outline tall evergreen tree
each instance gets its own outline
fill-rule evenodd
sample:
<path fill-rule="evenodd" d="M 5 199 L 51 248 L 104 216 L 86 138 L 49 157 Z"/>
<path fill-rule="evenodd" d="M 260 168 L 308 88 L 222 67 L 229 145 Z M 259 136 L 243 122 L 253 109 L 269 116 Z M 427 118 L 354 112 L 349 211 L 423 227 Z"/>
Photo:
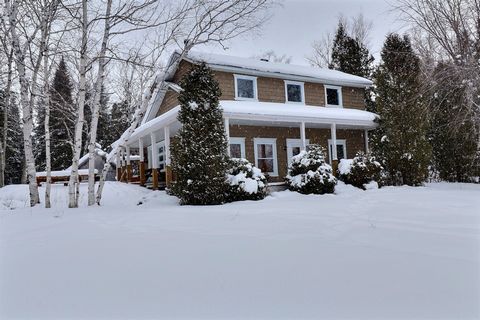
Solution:
<path fill-rule="evenodd" d="M 178 178 L 172 189 L 172 193 L 180 198 L 181 204 L 202 205 L 225 203 L 228 186 L 226 182 L 226 173 L 228 165 L 227 144 L 222 111 L 219 106 L 220 88 L 211 71 L 204 63 L 193 68 L 190 72 L 185 75 L 180 84 L 183 89 L 178 99 L 181 105 L 181 109 L 179 113 L 178 118 L 182 125 L 177 138 L 171 146 L 172 168 Z"/>
<path fill-rule="evenodd" d="M 67 66 L 63 58 L 62 58 L 56 71 L 50 91 L 50 121 L 51 149 L 51 164 L 52 170 L 61 170 L 70 166 L 72 157 L 72 138 L 74 127 L 75 117 L 75 113 L 72 96 L 72 88 L 73 88 Z M 37 168 L 43 170 L 45 167 L 45 130 L 44 126 L 45 118 L 45 108 L 39 104 L 37 114 L 37 124 L 35 128 L 35 153 Z"/>
<path fill-rule="evenodd" d="M 373 71 L 373 63 L 374 59 L 365 45 L 359 40 L 347 34 L 345 27 L 341 20 L 338 25 L 333 44 L 332 51 L 332 59 L 329 68 L 351 74 L 366 78 L 371 78 Z M 374 89 L 370 88 L 365 91 L 365 100 L 368 111 L 376 112 L 373 98 L 372 100 L 373 90 Z"/>
<path fill-rule="evenodd" d="M 383 165 L 389 173 L 393 184 L 420 185 L 427 177 L 431 153 L 431 148 L 427 139 L 428 125 L 428 113 L 421 90 L 420 67 L 420 60 L 414 53 L 408 36 L 401 36 L 397 34 L 389 34 L 386 39 L 381 54 L 382 61 L 378 68 L 375 77 L 377 92 L 376 104 L 377 112 L 380 116 L 379 127 L 372 137 L 372 148 L 379 159 L 383 161 Z"/>
<path fill-rule="evenodd" d="M 97 142 L 104 150 L 108 150 L 111 144 L 120 137 L 112 141 L 111 135 L 112 125 L 111 120 L 111 116 L 109 112 L 108 107 L 109 97 L 103 85 L 102 86 L 99 115 L 99 119 L 97 127 Z"/>
<path fill-rule="evenodd" d="M 431 115 L 431 137 L 433 152 L 434 165 L 439 174 L 441 179 L 452 182 L 467 182 L 478 173 L 476 172 L 479 158 L 480 156 L 477 152 L 477 145 L 478 137 L 471 109 L 467 107 L 467 85 L 457 73 L 457 68 L 450 63 L 440 63 L 435 70 L 433 77 L 432 99 L 430 103 Z"/>
<path fill-rule="evenodd" d="M 10 105 L 7 111 L 8 113 L 6 153 L 5 174 L 5 184 L 16 184 L 21 183 L 24 167 L 23 136 L 23 135 L 18 104 L 15 95 L 11 92 Z M 3 100 L 4 92 L 0 90 L 0 119 L 2 119 L 4 110 Z M 0 123 L 0 139 L 2 139 L 3 127 L 3 120 Z"/>

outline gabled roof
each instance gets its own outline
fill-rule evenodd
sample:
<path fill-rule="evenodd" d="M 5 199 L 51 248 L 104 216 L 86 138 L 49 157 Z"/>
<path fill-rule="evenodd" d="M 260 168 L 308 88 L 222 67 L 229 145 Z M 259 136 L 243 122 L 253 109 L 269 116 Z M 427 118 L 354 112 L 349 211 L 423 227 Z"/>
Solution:
<path fill-rule="evenodd" d="M 293 80 L 344 86 L 359 87 L 363 88 L 372 86 L 372 81 L 361 77 L 329 69 L 305 66 L 277 63 L 255 59 L 238 57 L 227 55 L 191 51 L 182 59 L 195 64 L 205 62 L 211 69 L 215 70 L 266 77 L 279 78 L 286 80 Z M 182 91 L 179 86 L 171 82 L 179 65 L 172 62 L 179 57 L 180 52 L 176 51 L 171 56 L 167 66 L 176 65 L 169 69 L 166 73 L 161 75 L 165 80 L 157 89 L 151 101 L 141 122 L 142 125 L 154 119 L 162 102 L 167 90 L 171 89 L 177 92 Z"/>
<path fill-rule="evenodd" d="M 237 57 L 228 55 L 205 53 L 204 52 L 190 51 L 184 59 L 193 63 L 205 62 L 211 69 L 232 72 L 238 72 L 262 76 L 281 78 L 287 80 L 295 80 L 346 86 L 361 87 L 368 87 L 373 85 L 372 81 L 365 78 L 334 70 L 309 66 L 305 66 L 288 64 L 271 62 L 257 59 Z"/>

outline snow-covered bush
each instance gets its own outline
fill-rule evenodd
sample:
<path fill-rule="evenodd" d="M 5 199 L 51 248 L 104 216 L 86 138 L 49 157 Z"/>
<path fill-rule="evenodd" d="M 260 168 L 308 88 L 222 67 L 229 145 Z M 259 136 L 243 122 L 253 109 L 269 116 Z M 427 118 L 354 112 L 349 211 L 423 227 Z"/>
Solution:
<path fill-rule="evenodd" d="M 381 165 L 373 156 L 360 152 L 352 159 L 341 159 L 339 165 L 338 171 L 340 180 L 346 183 L 365 190 L 372 187 L 372 182 L 376 182 L 377 185 L 381 186 L 383 181 L 382 176 L 382 171 L 383 169 Z"/>
<path fill-rule="evenodd" d="M 287 184 L 290 190 L 299 192 L 305 194 L 318 194 L 333 193 L 336 185 L 337 181 L 332 172 L 332 167 L 325 162 L 325 149 L 317 145 L 310 145 L 308 151 L 303 151 L 299 154 L 293 157 L 286 179 Z"/>
<path fill-rule="evenodd" d="M 268 185 L 266 177 L 262 174 L 261 170 L 253 166 L 247 159 L 231 159 L 231 166 L 227 173 L 227 181 L 230 186 L 227 197 L 228 201 L 255 200 L 260 200 L 265 198 L 267 194 L 267 189 Z"/>

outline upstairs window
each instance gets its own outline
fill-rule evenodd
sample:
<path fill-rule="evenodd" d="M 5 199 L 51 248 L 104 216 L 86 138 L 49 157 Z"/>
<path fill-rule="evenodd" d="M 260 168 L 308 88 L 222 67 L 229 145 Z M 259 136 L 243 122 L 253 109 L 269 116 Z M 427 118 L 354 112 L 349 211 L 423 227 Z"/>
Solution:
<path fill-rule="evenodd" d="M 337 86 L 335 86 L 325 85 L 325 96 L 326 106 L 333 107 L 341 107 L 343 106 L 342 97 L 342 92 L 341 87 Z"/>
<path fill-rule="evenodd" d="M 285 85 L 286 99 L 287 102 L 300 103 L 305 103 L 304 88 L 304 83 L 302 82 L 285 81 Z"/>
<path fill-rule="evenodd" d="M 234 75 L 235 81 L 234 79 L 235 85 L 235 100 L 257 100 L 257 78 L 255 77 L 240 75 Z"/>

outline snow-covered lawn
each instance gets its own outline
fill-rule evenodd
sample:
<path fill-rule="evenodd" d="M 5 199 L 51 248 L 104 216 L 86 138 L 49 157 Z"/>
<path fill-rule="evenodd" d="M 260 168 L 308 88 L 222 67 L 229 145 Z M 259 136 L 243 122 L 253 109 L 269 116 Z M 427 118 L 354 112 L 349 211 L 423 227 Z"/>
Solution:
<path fill-rule="evenodd" d="M 54 209 L 25 208 L 27 187 L 13 186 L 0 189 L 0 231 L 0 319 L 18 318 L 79 319 L 95 318 L 134 319 L 212 318 L 369 319 L 414 319 L 425 318 L 469 319 L 480 317 L 480 185 L 454 184 L 430 184 L 423 188 L 395 187 L 364 191 L 340 184 L 337 195 L 305 196 L 287 191 L 275 193 L 263 201 L 235 203 L 211 207 L 179 207 L 173 197 L 126 184 L 110 183 L 105 187 L 104 207 L 67 210 L 66 188 L 60 185 L 53 186 Z"/>

